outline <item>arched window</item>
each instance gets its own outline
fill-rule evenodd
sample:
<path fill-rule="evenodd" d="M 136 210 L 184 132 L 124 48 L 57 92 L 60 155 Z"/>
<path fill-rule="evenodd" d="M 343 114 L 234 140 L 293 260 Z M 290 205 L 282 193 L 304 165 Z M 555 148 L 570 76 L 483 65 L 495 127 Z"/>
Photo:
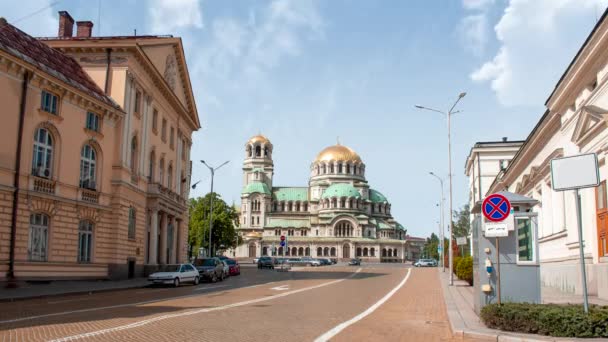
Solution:
<path fill-rule="evenodd" d="M 88 145 L 83 146 L 81 153 L 80 172 L 80 187 L 83 188 L 95 190 L 96 188 L 96 153 L 94 149 L 91 145 L 87 144 Z"/>
<path fill-rule="evenodd" d="M 131 143 L 131 150 L 130 161 L 131 171 L 132 175 L 135 175 L 137 171 L 137 150 L 138 148 L 137 137 L 133 137 Z"/>
<path fill-rule="evenodd" d="M 322 247 L 318 247 L 317 250 L 317 256 L 321 256 L 323 255 L 323 251 Z"/>
<path fill-rule="evenodd" d="M 255 147 L 255 153 L 256 157 L 261 157 L 261 148 L 259 145 Z"/>
<path fill-rule="evenodd" d="M 353 165 L 353 174 L 356 175 L 357 175 L 357 165 L 355 165 L 357 164 Z"/>
<path fill-rule="evenodd" d="M 322 173 L 325 174 L 326 174 L 327 168 L 325 164 L 323 164 L 322 167 Z"/>
<path fill-rule="evenodd" d="M 49 218 L 46 214 L 37 213 L 30 215 L 30 229 L 28 251 L 30 261 L 47 261 L 47 251 L 49 220 Z"/>
<path fill-rule="evenodd" d="M 167 188 L 172 189 L 173 183 L 173 169 L 172 165 L 169 165 L 167 172 Z"/>
<path fill-rule="evenodd" d="M 329 256 L 329 248 L 327 247 L 325 247 L 323 251 L 323 255 L 325 256 Z"/>
<path fill-rule="evenodd" d="M 251 146 L 249 144 L 246 149 L 247 155 L 247 157 L 253 157 L 252 150 Z"/>
<path fill-rule="evenodd" d="M 339 173 L 341 174 L 343 170 L 343 167 L 342 163 L 339 163 L 338 166 L 338 173 Z"/>
<path fill-rule="evenodd" d="M 305 249 L 305 256 L 310 256 L 310 249 L 311 248 L 307 247 Z"/>
<path fill-rule="evenodd" d="M 375 257 L 375 248 L 372 247 L 370 250 L 370 255 L 371 257 Z"/>
<path fill-rule="evenodd" d="M 330 252 L 331 256 L 336 256 L 336 248 L 334 247 L 332 247 Z"/>
<path fill-rule="evenodd" d="M 334 172 L 334 164 L 332 164 L 334 163 L 330 164 L 330 171 L 329 171 L 332 175 Z"/>
<path fill-rule="evenodd" d="M 50 178 L 52 174 L 53 143 L 53 139 L 49 131 L 43 128 L 38 128 L 35 133 L 33 149 L 32 170 L 33 175 L 46 178 Z"/>
<path fill-rule="evenodd" d="M 359 257 L 363 254 L 361 254 L 362 251 L 361 247 L 357 247 L 356 252 L 356 256 Z"/>
<path fill-rule="evenodd" d="M 154 178 L 155 160 L 155 151 L 151 151 L 150 155 L 149 166 L 148 174 L 149 172 L 148 178 L 150 183 L 154 182 Z"/>
<path fill-rule="evenodd" d="M 78 255 L 78 262 L 85 263 L 91 262 L 92 249 L 93 243 L 93 230 L 94 226 L 93 222 L 87 220 L 83 220 L 79 222 Z"/>
<path fill-rule="evenodd" d="M 164 158 L 161 158 L 160 162 L 159 163 L 159 182 L 162 186 L 164 183 Z"/>
<path fill-rule="evenodd" d="M 366 246 L 363 250 L 363 256 L 367 257 L 368 255 L 368 249 Z"/>
<path fill-rule="evenodd" d="M 304 254 L 304 249 L 303 247 L 299 247 L 298 252 L 298 256 L 303 256 Z"/>

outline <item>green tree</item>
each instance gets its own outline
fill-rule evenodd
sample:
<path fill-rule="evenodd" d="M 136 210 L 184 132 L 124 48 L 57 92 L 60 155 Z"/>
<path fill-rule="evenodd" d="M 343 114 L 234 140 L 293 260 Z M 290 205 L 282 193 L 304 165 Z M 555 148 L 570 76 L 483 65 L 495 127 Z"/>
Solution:
<path fill-rule="evenodd" d="M 454 240 L 458 237 L 469 237 L 471 232 L 470 221 L 470 209 L 468 203 L 459 210 L 454 210 L 452 215 L 454 231 Z M 460 246 L 465 255 L 468 255 L 470 250 L 470 239 L 468 239 L 466 245 Z"/>
<path fill-rule="evenodd" d="M 432 233 L 430 237 L 426 239 L 426 241 L 425 245 L 423 249 L 423 257 L 426 258 L 433 258 L 437 260 L 439 259 L 438 248 L 439 243 L 439 239 L 437 235 L 433 233 Z"/>
<path fill-rule="evenodd" d="M 213 215 L 212 246 L 214 251 L 217 251 L 220 246 L 224 246 L 225 248 L 236 247 L 237 243 L 241 243 L 240 238 L 237 242 L 237 233 L 235 228 L 238 227 L 239 221 L 238 213 L 235 207 L 229 205 L 216 193 L 209 193 L 202 197 L 189 199 L 189 212 L 190 216 L 189 229 L 189 244 L 193 255 L 197 255 L 199 247 L 209 248 L 209 209 L 210 201 L 213 195 Z"/>

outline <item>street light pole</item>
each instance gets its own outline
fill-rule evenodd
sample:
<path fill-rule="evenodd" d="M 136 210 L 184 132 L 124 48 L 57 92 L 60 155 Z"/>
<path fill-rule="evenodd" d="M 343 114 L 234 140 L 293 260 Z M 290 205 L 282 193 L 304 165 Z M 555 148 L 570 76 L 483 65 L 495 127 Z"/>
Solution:
<path fill-rule="evenodd" d="M 433 172 L 429 172 L 430 175 L 436 178 L 440 182 L 440 186 L 441 190 L 439 207 L 440 207 L 440 234 L 441 258 L 440 262 L 443 270 L 441 271 L 445 272 L 445 259 L 444 255 L 445 251 L 444 244 L 444 208 L 443 208 L 445 197 L 444 199 L 444 194 L 443 179 L 437 175 Z"/>
<path fill-rule="evenodd" d="M 415 106 L 416 108 L 428 110 L 444 114 L 447 118 L 448 140 L 448 160 L 449 194 L 449 223 L 450 227 L 449 232 L 449 270 L 449 285 L 452 286 L 454 282 L 453 263 L 453 253 L 452 249 L 453 241 L 453 222 L 452 218 L 453 206 L 453 197 L 452 174 L 452 169 L 451 162 L 452 164 L 451 151 L 451 116 L 459 112 L 459 111 L 454 112 L 453 110 L 462 98 L 466 96 L 466 92 L 459 93 L 458 99 L 454 103 L 450 109 L 446 112 L 418 105 Z"/>
<path fill-rule="evenodd" d="M 209 245 L 209 256 L 213 256 L 212 247 L 212 243 L 213 213 L 213 193 L 214 175 L 217 170 L 228 163 L 230 161 L 227 161 L 215 168 L 209 165 L 203 160 L 201 160 L 201 164 L 202 163 L 210 170 L 211 176 L 210 197 L 210 201 L 209 224 L 209 237 L 208 241 Z"/>

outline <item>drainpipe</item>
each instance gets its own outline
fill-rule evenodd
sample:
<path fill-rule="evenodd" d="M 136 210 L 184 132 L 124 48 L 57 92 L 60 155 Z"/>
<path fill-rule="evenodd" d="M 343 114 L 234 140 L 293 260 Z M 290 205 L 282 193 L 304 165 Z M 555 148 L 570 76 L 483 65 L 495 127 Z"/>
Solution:
<path fill-rule="evenodd" d="M 109 94 L 109 78 L 110 74 L 111 58 L 111 53 L 112 49 L 111 48 L 107 48 L 109 49 L 106 49 L 107 62 L 106 73 L 104 89 L 105 94 Z"/>
<path fill-rule="evenodd" d="M 28 86 L 30 78 L 30 71 L 24 71 L 20 103 L 19 122 L 15 162 L 14 187 L 11 226 L 10 248 L 9 261 L 9 269 L 7 274 L 8 282 L 7 287 L 16 287 L 14 271 L 15 257 L 16 231 L 18 207 L 19 185 L 19 180 L 21 168 L 21 159 L 22 141 L 24 121 Z"/>

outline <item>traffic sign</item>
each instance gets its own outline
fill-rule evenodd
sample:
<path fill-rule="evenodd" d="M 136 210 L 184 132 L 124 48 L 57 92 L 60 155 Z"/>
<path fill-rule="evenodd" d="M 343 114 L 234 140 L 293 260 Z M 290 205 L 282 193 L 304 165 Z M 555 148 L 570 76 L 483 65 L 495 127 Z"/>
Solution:
<path fill-rule="evenodd" d="M 283 235 L 281 235 L 280 240 L 283 241 L 285 240 L 285 236 Z"/>
<path fill-rule="evenodd" d="M 280 242 L 280 246 L 283 247 L 285 246 L 285 241 L 283 240 L 281 241 Z"/>
<path fill-rule="evenodd" d="M 511 210 L 511 205 L 507 198 L 500 194 L 496 193 L 486 197 L 482 204 L 482 210 L 484 217 L 490 221 L 495 222 L 500 222 L 504 220 L 508 217 Z"/>
<path fill-rule="evenodd" d="M 458 237 L 456 238 L 457 244 L 458 245 L 466 245 L 467 243 L 467 238 L 466 236 L 464 237 Z"/>

